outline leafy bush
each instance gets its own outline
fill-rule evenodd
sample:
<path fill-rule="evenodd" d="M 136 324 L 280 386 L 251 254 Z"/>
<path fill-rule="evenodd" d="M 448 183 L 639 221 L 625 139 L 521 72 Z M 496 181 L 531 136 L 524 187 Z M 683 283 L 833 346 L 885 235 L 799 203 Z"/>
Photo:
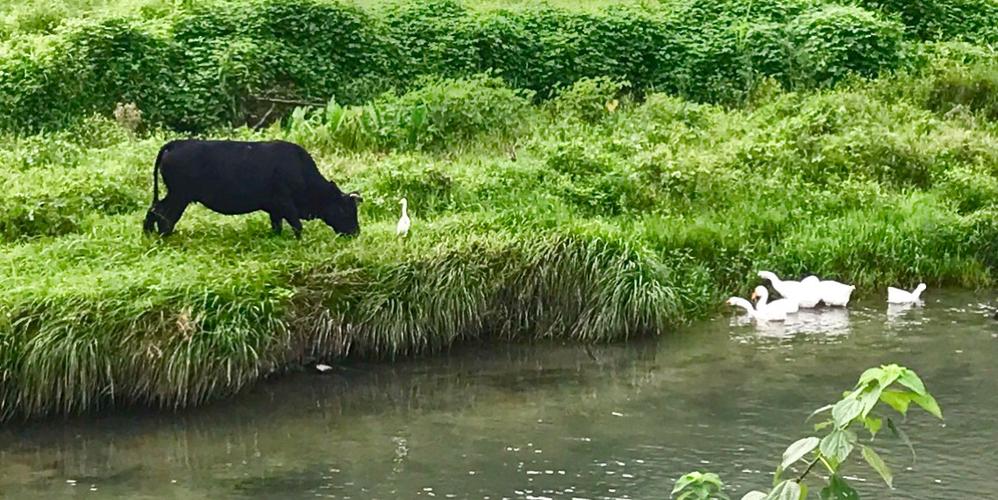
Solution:
<path fill-rule="evenodd" d="M 404 157 L 385 165 L 378 173 L 372 185 L 373 191 L 377 193 L 372 201 L 375 209 L 394 215 L 399 211 L 398 200 L 403 197 L 407 198 L 412 216 L 430 216 L 454 208 L 458 187 L 453 176 L 439 168 L 419 163 L 416 159 Z"/>
<path fill-rule="evenodd" d="M 944 173 L 944 178 L 939 185 L 947 200 L 952 200 L 957 206 L 960 213 L 970 213 L 992 206 L 998 206 L 998 176 L 991 175 L 979 168 L 963 166 L 951 169 Z"/>
<path fill-rule="evenodd" d="M 56 236 L 80 231 L 95 214 L 113 215 L 127 213 L 140 209 L 147 202 L 137 196 L 134 180 L 122 172 L 107 172 L 101 182 L 88 179 L 89 173 L 80 171 L 59 175 L 51 169 L 36 169 L 25 174 L 4 179 L 5 195 L 0 201 L 0 241 L 42 236 Z"/>
<path fill-rule="evenodd" d="M 532 92 L 511 89 L 500 79 L 483 75 L 478 75 L 467 79 L 449 80 L 434 78 L 420 80 L 420 87 L 395 99 L 384 99 L 384 109 L 395 109 L 403 116 L 407 114 L 411 117 L 403 128 L 407 143 L 416 146 L 440 146 L 449 141 L 462 141 L 486 132 L 501 138 L 522 129 L 526 120 L 529 101 L 532 97 Z M 417 121 L 415 117 L 421 114 L 426 116 Z"/>
<path fill-rule="evenodd" d="M 975 113 L 979 113 L 990 121 L 998 120 L 998 66 L 990 65 L 981 65 L 965 66 L 960 65 L 949 67 L 941 74 L 934 78 L 926 103 L 928 108 L 943 114 L 950 113 L 962 108 Z"/>
<path fill-rule="evenodd" d="M 598 78 L 582 78 L 567 88 L 560 91 L 552 101 L 552 111 L 559 115 L 571 115 L 588 122 L 596 122 L 614 112 L 619 106 L 619 99 L 624 89 L 630 85 L 626 82 L 615 81 L 605 77 Z"/>
<path fill-rule="evenodd" d="M 998 4 L 990 0 L 861 0 L 860 5 L 899 16 L 906 26 L 910 35 L 921 40 L 937 40 L 960 39 L 994 43 L 998 38 Z"/>
<path fill-rule="evenodd" d="M 791 22 L 788 29 L 794 48 L 799 79 L 819 85 L 826 85 L 837 82 L 852 73 L 868 76 L 874 75 L 885 69 L 897 68 L 903 59 L 902 28 L 897 23 L 882 19 L 872 13 L 861 8 L 830 5 L 803 13 Z"/>
<path fill-rule="evenodd" d="M 322 110 L 310 113 L 302 107 L 294 112 L 289 123 L 293 138 L 313 142 L 318 142 L 354 151 L 368 149 L 410 149 L 439 148 L 451 143 L 460 143 L 488 132 L 500 141 L 524 127 L 531 94 L 527 91 L 512 90 L 502 80 L 484 75 L 479 75 L 466 79 L 424 79 L 425 85 L 400 96 L 384 94 L 366 106 L 342 106 L 332 101 Z"/>
<path fill-rule="evenodd" d="M 868 76 L 899 67 L 903 59 L 899 24 L 857 7 L 815 7 L 811 0 L 790 0 L 755 9 L 752 2 L 728 1 L 680 4 L 669 10 L 612 8 L 591 12 L 574 12 L 545 7 L 514 10 L 470 11 L 453 0 L 404 3 L 370 14 L 349 6 L 314 0 L 254 0 L 239 3 L 221 2 L 181 7 L 177 14 L 150 21 L 134 17 L 106 17 L 68 23 L 47 39 L 48 49 L 0 52 L 0 106 L 9 111 L 0 116 L 0 129 L 23 131 L 60 128 L 95 112 L 110 116 L 117 102 L 134 102 L 150 124 L 197 132 L 220 126 L 262 121 L 274 112 L 285 113 L 287 103 L 339 102 L 350 106 L 388 92 L 423 88 L 425 77 L 460 78 L 489 70 L 513 87 L 532 91 L 542 99 L 587 78 L 592 92 L 603 92 L 601 82 L 627 81 L 638 95 L 653 87 L 704 101 L 741 102 L 763 76 L 800 86 L 832 84 L 852 73 Z M 27 34 L 12 38 L 10 47 L 31 47 L 37 39 Z"/>

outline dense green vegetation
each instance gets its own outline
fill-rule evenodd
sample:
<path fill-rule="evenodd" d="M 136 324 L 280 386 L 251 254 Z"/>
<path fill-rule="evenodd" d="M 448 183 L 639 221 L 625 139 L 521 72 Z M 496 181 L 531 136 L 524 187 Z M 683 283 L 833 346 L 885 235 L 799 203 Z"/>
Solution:
<path fill-rule="evenodd" d="M 795 276 L 811 273 L 856 283 L 862 296 L 889 284 L 991 286 L 998 261 L 998 72 L 987 22 L 958 29 L 949 13 L 930 24 L 907 24 L 903 4 L 848 6 L 799 1 L 761 5 L 731 0 L 606 9 L 470 9 L 456 3 L 348 7 L 326 2 L 260 0 L 227 4 L 104 2 L 100 15 L 30 29 L 17 18 L 0 47 L 0 252 L 0 418 L 74 412 L 115 404 L 188 405 L 231 393 L 268 374 L 309 361 L 350 356 L 386 358 L 440 349 L 459 339 L 561 337 L 590 342 L 661 331 L 716 310 L 723 297 L 745 290 L 760 267 Z M 143 237 L 140 226 L 151 196 L 152 163 L 162 142 L 194 130 L 213 137 L 293 140 L 311 150 L 327 177 L 364 195 L 361 237 L 341 240 L 318 221 L 306 224 L 303 240 L 270 235 L 266 215 L 225 217 L 194 207 L 169 239 Z M 414 225 L 408 242 L 395 239 L 393 229 L 400 196 L 409 198 Z M 307 109 L 254 99 L 261 96 L 325 103 Z M 122 101 L 136 103 L 141 121 L 113 111 Z M 977 4 L 967 0 L 944 4 L 956 9 Z M 235 125 L 273 122 L 260 130 Z"/>
<path fill-rule="evenodd" d="M 274 98 L 324 102 L 332 96 L 345 103 L 363 102 L 386 90 L 415 88 L 423 76 L 463 77 L 490 70 L 514 87 L 533 90 L 544 99 L 583 77 L 610 77 L 627 80 L 637 92 L 655 89 L 700 100 L 740 103 L 761 76 L 772 76 L 789 88 L 830 86 L 851 72 L 867 76 L 912 64 L 903 44 L 903 25 L 893 18 L 857 7 L 824 4 L 813 0 L 792 0 L 758 7 L 742 1 L 677 2 L 656 8 L 618 6 L 597 11 L 532 8 L 509 10 L 471 10 L 452 0 L 385 5 L 372 12 L 340 4 L 308 0 L 254 0 L 246 2 L 216 2 L 185 8 L 160 8 L 151 20 L 135 14 L 98 16 L 57 27 L 50 36 L 12 36 L 0 56 L 0 103 L 7 112 L 0 116 L 0 129 L 35 130 L 62 126 L 92 112 L 110 109 L 120 100 L 135 102 L 151 122 L 197 132 L 232 123 L 254 122 L 264 116 Z"/>

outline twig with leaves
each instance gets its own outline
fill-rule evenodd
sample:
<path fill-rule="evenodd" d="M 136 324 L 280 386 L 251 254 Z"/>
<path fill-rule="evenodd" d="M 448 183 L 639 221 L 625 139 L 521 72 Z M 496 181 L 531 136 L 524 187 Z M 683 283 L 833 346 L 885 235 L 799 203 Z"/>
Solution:
<path fill-rule="evenodd" d="M 796 441 L 785 450 L 774 477 L 773 489 L 769 491 L 753 491 L 743 496 L 741 500 L 803 500 L 808 498 L 808 485 L 805 481 L 820 462 L 830 476 L 819 494 L 822 499 L 858 499 L 859 495 L 842 476 L 841 469 L 857 446 L 864 460 L 877 472 L 889 487 L 893 487 L 893 473 L 886 463 L 872 447 L 862 443 L 852 428 L 862 426 L 870 433 L 870 441 L 874 440 L 886 421 L 888 429 L 910 449 L 914 461 L 915 453 L 910 440 L 894 419 L 880 415 L 878 403 L 883 403 L 905 418 L 912 402 L 939 419 L 944 418 L 937 402 L 914 371 L 896 364 L 867 369 L 860 377 L 852 391 L 845 392 L 842 399 L 835 403 L 815 410 L 808 418 L 831 411 L 830 418 L 814 425 L 815 431 L 831 429 L 823 438 L 811 436 Z M 677 481 L 672 494 L 679 500 L 722 500 L 727 498 L 723 492 L 723 484 L 716 475 L 695 472 L 683 476 Z M 782 479 L 784 472 L 794 464 L 804 459 L 808 459 L 808 465 L 795 479 Z"/>

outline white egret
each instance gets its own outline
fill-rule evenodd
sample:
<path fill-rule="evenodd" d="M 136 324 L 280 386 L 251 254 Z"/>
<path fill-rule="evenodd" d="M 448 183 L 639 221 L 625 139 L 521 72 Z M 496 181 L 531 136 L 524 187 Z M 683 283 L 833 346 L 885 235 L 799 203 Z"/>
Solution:
<path fill-rule="evenodd" d="M 411 225 L 411 221 L 407 212 L 407 199 L 403 197 L 399 202 L 401 206 L 401 216 L 397 224 L 396 231 L 396 235 L 400 237 L 406 237 Z"/>

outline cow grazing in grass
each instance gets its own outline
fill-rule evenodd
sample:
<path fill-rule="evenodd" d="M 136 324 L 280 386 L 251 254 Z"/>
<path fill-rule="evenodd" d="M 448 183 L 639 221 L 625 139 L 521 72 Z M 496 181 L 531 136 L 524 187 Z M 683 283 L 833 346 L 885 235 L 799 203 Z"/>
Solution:
<path fill-rule="evenodd" d="M 144 229 L 147 233 L 157 229 L 162 236 L 170 234 L 188 205 L 197 202 L 216 212 L 229 215 L 263 211 L 269 213 L 273 231 L 280 233 L 283 221 L 288 221 L 298 238 L 302 229 L 301 220 L 320 219 L 338 233 L 352 235 L 359 233 L 357 208 L 362 199 L 356 191 L 345 195 L 335 184 L 322 176 L 311 156 L 301 146 L 283 141 L 256 142 L 179 140 L 167 143 L 159 151 L 153 171 L 153 201 L 145 220 Z M 161 173 L 168 194 L 160 201 L 158 179 Z"/>

